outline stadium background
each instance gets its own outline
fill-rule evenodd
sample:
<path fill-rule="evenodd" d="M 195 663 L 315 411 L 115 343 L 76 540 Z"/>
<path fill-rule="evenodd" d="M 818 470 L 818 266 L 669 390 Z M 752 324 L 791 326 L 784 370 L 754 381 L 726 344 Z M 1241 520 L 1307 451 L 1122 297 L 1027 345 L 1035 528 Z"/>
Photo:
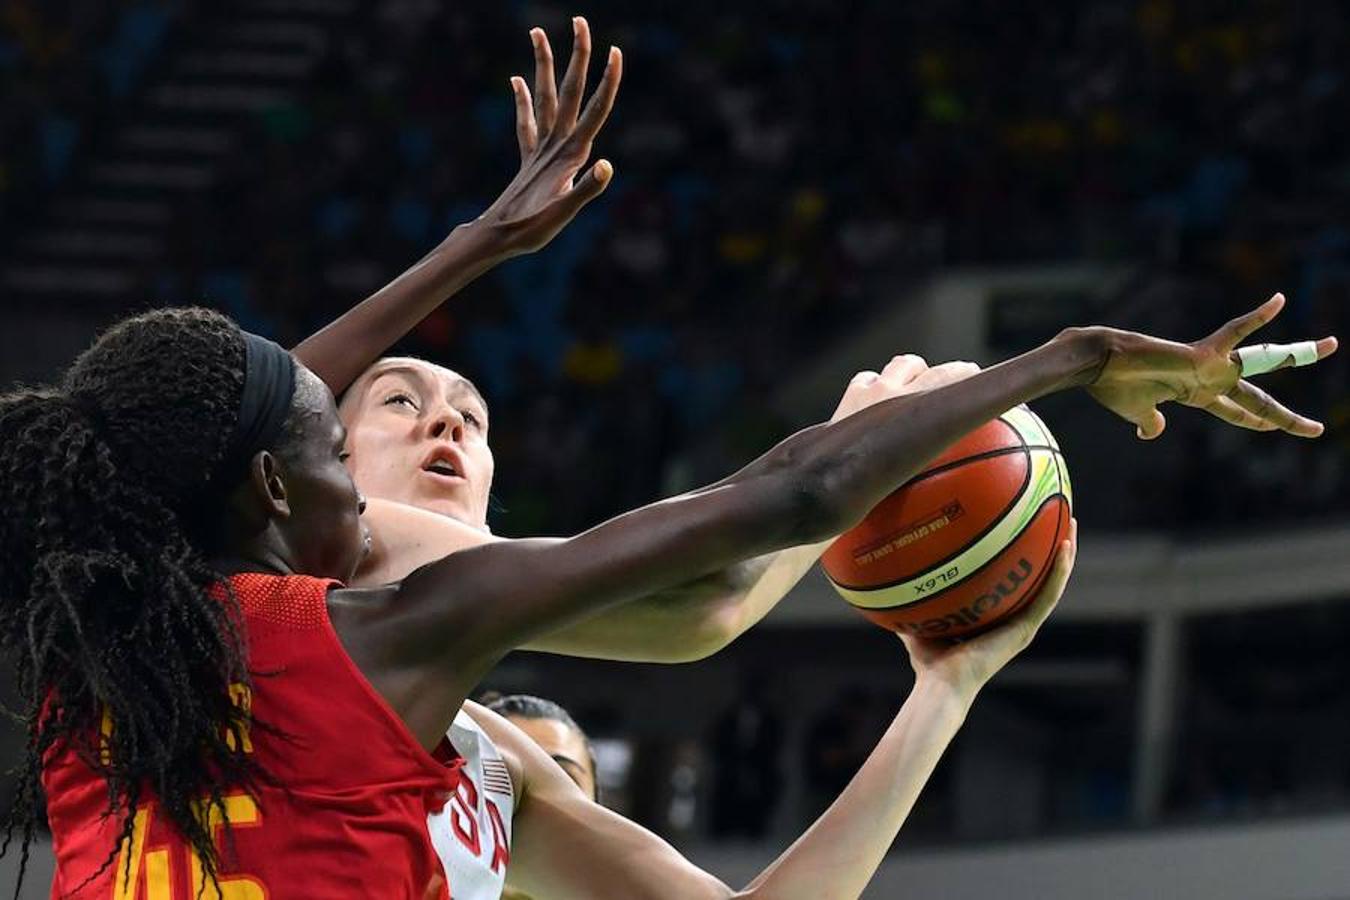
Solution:
<path fill-rule="evenodd" d="M 404 347 L 474 377 L 491 402 L 498 473 L 493 529 L 505 535 L 568 533 L 628 507 L 724 475 L 795 426 L 826 416 L 850 374 L 905 351 L 988 362 L 1029 347 L 1069 322 L 1099 321 L 1189 338 L 1281 288 L 1292 302 L 1273 338 L 1346 332 L 1350 316 L 1350 148 L 1346 122 L 1350 11 L 1336 2 L 843 2 L 584 4 L 408 0 L 2 1 L 0 21 L 0 384 L 51 377 L 108 320 L 150 305 L 205 302 L 280 340 L 295 340 L 391 278 L 488 203 L 516 168 L 508 75 L 531 71 L 526 28 L 539 23 L 565 45 L 567 16 L 584 12 L 603 45 L 622 45 L 628 65 L 618 104 L 598 150 L 617 164 L 617 182 L 543 253 L 506 265 L 435 314 Z M 1314 444 L 1224 429 L 1202 417 L 1174 414 L 1165 440 L 1147 447 L 1079 396 L 1038 405 L 1064 445 L 1075 478 L 1084 545 L 1077 580 L 1045 634 L 982 696 L 869 896 L 1152 898 L 1350 899 L 1350 598 L 1347 358 L 1313 372 L 1271 376 L 1270 389 L 1330 426 Z M 900 647 L 847 612 L 814 575 L 766 622 L 716 658 L 684 667 L 626 666 L 516 654 L 492 677 L 493 688 L 542 692 L 568 705 L 599 739 L 608 799 L 729 877 L 756 870 L 820 810 L 870 749 L 910 682 Z"/>

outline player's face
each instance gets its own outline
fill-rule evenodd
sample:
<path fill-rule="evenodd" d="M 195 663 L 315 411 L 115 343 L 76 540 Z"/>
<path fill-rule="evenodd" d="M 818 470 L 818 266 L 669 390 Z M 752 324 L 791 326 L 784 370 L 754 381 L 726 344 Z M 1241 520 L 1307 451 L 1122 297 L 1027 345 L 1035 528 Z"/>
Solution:
<path fill-rule="evenodd" d="M 584 738 L 577 730 L 562 722 L 552 719 L 509 716 L 509 720 L 523 731 L 550 756 L 555 760 L 566 773 L 589 798 L 596 799 L 596 777 L 591 765 Z"/>
<path fill-rule="evenodd" d="M 369 549 L 371 536 L 359 518 L 365 505 L 343 461 L 346 434 L 330 392 L 312 373 L 302 367 L 297 372 L 296 408 L 291 417 L 299 431 L 277 455 L 289 514 L 281 523 L 295 570 L 310 575 L 349 581 Z"/>
<path fill-rule="evenodd" d="M 495 465 L 488 441 L 487 405 L 471 382 L 452 371 L 416 359 L 382 359 L 360 378 L 343 401 L 342 416 L 348 428 L 349 467 L 358 487 L 367 496 L 405 503 L 455 518 L 474 527 L 486 528 L 488 500 Z"/>

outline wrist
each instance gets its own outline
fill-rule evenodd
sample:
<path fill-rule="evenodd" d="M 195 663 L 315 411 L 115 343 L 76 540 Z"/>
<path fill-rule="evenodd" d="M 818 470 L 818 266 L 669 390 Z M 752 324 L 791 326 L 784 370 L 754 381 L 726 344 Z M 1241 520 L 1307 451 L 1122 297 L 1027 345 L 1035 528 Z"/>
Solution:
<path fill-rule="evenodd" d="M 1066 328 L 1050 341 L 1049 345 L 1064 355 L 1069 386 L 1089 386 L 1096 382 L 1111 357 L 1114 347 L 1115 329 L 1096 326 Z"/>
<path fill-rule="evenodd" d="M 437 248 L 437 252 L 449 252 L 461 257 L 471 265 L 475 263 L 489 268 L 518 255 L 519 251 L 513 249 L 510 236 L 501 225 L 481 217 L 475 220 L 457 225 Z"/>
<path fill-rule="evenodd" d="M 920 673 L 916 678 L 913 695 L 963 720 L 971 707 L 983 683 L 970 683 L 963 679 L 954 679 L 927 673 Z"/>

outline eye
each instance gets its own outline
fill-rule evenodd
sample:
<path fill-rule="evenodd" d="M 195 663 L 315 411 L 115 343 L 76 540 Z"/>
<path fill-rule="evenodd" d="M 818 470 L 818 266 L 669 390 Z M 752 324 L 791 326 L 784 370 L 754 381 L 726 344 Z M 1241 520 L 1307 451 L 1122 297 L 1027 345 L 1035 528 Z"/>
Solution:
<path fill-rule="evenodd" d="M 344 463 L 350 458 L 351 454 L 344 450 L 339 450 L 337 455 L 340 462 Z"/>
<path fill-rule="evenodd" d="M 481 429 L 482 425 L 481 421 L 475 413 L 469 409 L 465 409 L 460 411 L 463 418 L 466 423 L 477 429 Z"/>
<path fill-rule="evenodd" d="M 410 395 L 400 392 L 391 395 L 384 401 L 384 405 L 401 405 L 415 410 L 418 408 L 414 399 Z"/>

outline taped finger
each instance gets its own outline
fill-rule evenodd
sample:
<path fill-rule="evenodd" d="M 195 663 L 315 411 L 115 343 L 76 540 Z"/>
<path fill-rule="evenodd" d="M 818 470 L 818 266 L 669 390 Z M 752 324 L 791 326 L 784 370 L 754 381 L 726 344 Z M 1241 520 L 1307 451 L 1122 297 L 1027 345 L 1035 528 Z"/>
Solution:
<path fill-rule="evenodd" d="M 1235 351 L 1241 370 L 1242 378 L 1258 375 L 1284 368 L 1306 366 L 1317 362 L 1319 358 L 1317 341 L 1302 341 L 1297 343 L 1281 344 L 1265 343 L 1239 348 Z"/>

